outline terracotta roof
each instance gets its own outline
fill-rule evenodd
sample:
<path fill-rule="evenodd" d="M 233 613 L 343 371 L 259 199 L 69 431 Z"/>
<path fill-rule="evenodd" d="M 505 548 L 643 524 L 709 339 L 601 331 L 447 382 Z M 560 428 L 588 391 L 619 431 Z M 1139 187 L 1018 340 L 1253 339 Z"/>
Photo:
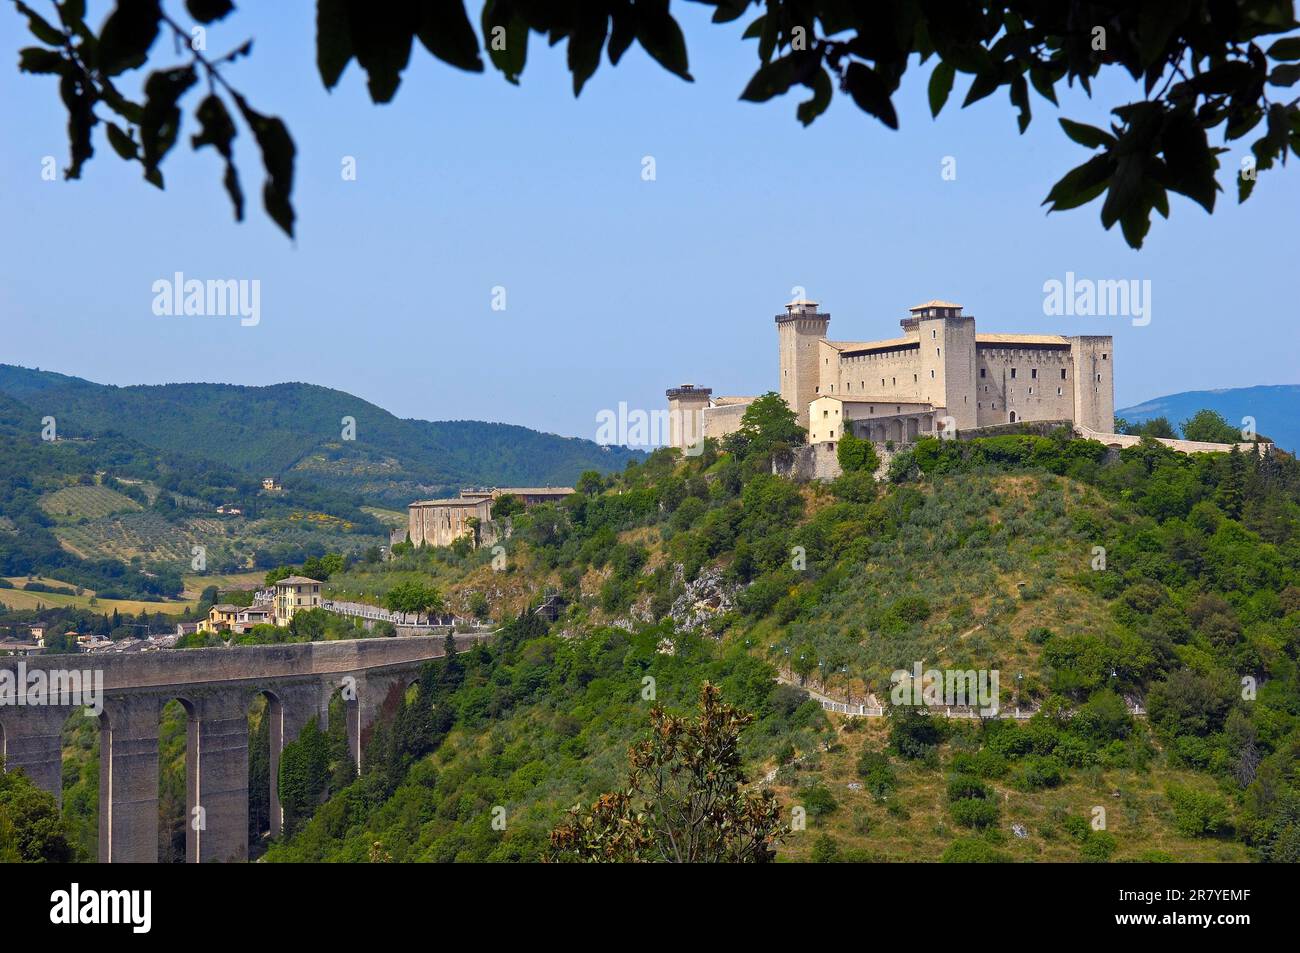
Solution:
<path fill-rule="evenodd" d="M 903 347 L 919 347 L 918 338 L 910 336 L 855 344 L 844 343 L 840 345 L 840 350 L 847 352 L 858 352 Z"/>
<path fill-rule="evenodd" d="M 576 491 L 570 487 L 503 487 L 496 490 L 496 494 L 529 495 L 546 494 L 555 495 L 567 495 L 572 494 Z"/>
<path fill-rule="evenodd" d="M 313 584 L 320 585 L 320 581 L 303 576 L 293 575 L 280 580 L 274 584 L 278 587 L 284 585 L 296 585 Z"/>
<path fill-rule="evenodd" d="M 910 307 L 908 311 L 915 311 L 932 307 L 955 308 L 961 309 L 962 305 L 956 303 L 933 298 L 932 300 Z"/>
<path fill-rule="evenodd" d="M 976 344 L 1005 344 L 1050 345 L 1069 346 L 1069 340 L 1061 335 L 1037 335 L 1015 334 L 982 334 L 976 333 Z"/>

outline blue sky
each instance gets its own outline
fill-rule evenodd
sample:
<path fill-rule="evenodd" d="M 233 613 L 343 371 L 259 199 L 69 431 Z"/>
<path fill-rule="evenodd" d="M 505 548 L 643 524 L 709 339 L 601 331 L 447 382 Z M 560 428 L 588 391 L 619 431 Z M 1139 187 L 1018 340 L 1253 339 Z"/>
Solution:
<path fill-rule="evenodd" d="M 80 182 L 42 181 L 42 157 L 67 161 L 65 121 L 52 80 L 0 69 L 0 108 L 6 134 L 0 149 L 0 360 L 119 384 L 206 380 L 258 385 L 297 379 L 350 391 L 407 418 L 496 420 L 590 438 L 603 408 L 664 406 L 664 387 L 690 380 L 725 394 L 759 393 L 776 386 L 775 314 L 798 285 L 832 314 L 831 337 L 850 341 L 894 336 L 907 306 L 938 296 L 963 303 L 982 331 L 1114 334 L 1117 407 L 1178 390 L 1299 382 L 1294 230 L 1300 218 L 1300 176 L 1294 168 L 1264 174 L 1251 201 L 1239 208 L 1231 181 L 1213 218 L 1178 196 L 1138 253 L 1098 223 L 1099 204 L 1048 217 L 1039 205 L 1053 183 L 1088 154 L 1061 134 L 1052 105 L 1034 98 L 1035 122 L 1023 137 L 1003 95 L 961 111 L 962 78 L 945 113 L 931 121 L 924 97 L 928 65 L 913 73 L 896 100 L 903 128 L 893 133 L 838 96 L 828 113 L 806 130 L 794 119 L 795 95 L 758 106 L 736 100 L 757 62 L 754 43 L 739 40 L 744 23 L 712 27 L 703 8 L 673 4 L 687 35 L 694 85 L 673 78 L 634 47 L 616 69 L 605 62 L 576 101 L 562 51 L 534 40 L 520 88 L 495 74 L 465 75 L 416 50 L 394 103 L 373 107 L 354 62 L 333 94 L 323 90 L 314 66 L 314 3 L 249 4 L 209 35 L 209 49 L 223 50 L 253 36 L 254 52 L 228 73 L 257 109 L 284 117 L 297 142 L 298 239 L 288 241 L 260 211 L 261 159 L 242 129 L 237 159 L 252 206 L 243 225 L 233 223 L 214 152 L 189 150 L 191 95 L 184 141 L 164 163 L 167 192 L 152 189 L 100 139 Z M 1153 320 L 1143 328 L 1121 318 L 1044 317 L 1042 284 L 1071 270 L 1081 277 L 1150 279 Z M 254 328 L 234 318 L 155 317 L 151 284 L 180 270 L 188 277 L 260 279 L 262 319 Z M 1060 115 L 1104 125 L 1107 107 L 1137 96 L 1127 80 L 1099 84 L 1095 101 L 1068 95 Z M 0 8 L 0 39 L 9 56 L 28 42 L 20 16 Z M 342 180 L 343 156 L 356 157 L 357 181 Z M 506 311 L 491 310 L 493 287 L 506 288 Z M 944 156 L 956 158 L 956 181 L 940 176 Z M 656 159 L 656 181 L 640 177 L 646 155 Z M 1222 157 L 1235 170 L 1244 146 Z"/>

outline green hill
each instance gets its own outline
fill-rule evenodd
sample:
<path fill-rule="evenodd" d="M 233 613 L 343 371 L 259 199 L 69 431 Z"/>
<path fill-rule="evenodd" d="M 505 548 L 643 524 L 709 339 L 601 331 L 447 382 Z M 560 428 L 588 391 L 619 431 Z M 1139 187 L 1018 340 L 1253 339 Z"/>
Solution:
<path fill-rule="evenodd" d="M 486 594 L 494 614 L 508 618 L 522 606 L 511 593 L 559 590 L 569 607 L 552 626 L 527 613 L 510 622 L 495 641 L 451 663 L 435 663 L 395 720 L 377 731 L 358 780 L 332 779 L 332 795 L 296 833 L 270 848 L 268 860 L 536 860 L 570 807 L 623 788 L 627 745 L 646 735 L 651 701 L 687 713 L 705 679 L 756 719 L 740 736 L 748 778 L 776 795 L 792 828 L 781 836 L 778 860 L 1300 861 L 1300 467 L 1290 456 L 1180 455 L 1152 442 L 1117 453 L 1061 432 L 1051 437 L 998 437 L 957 444 L 925 440 L 896 460 L 884 485 L 856 472 L 828 485 L 799 486 L 771 475 L 768 456 L 739 441 L 684 462 L 665 452 L 564 502 L 519 516 L 504 572 L 492 572 L 489 553 L 407 552 L 388 564 L 357 569 L 337 584 L 373 592 L 407 577 L 434 580 L 454 606 Z M 851 719 L 830 713 L 776 676 L 838 698 L 891 700 L 892 672 L 918 664 L 941 671 L 1001 672 L 999 710 L 1033 713 L 1028 719 L 951 719 L 895 704 L 885 719 Z"/>
<path fill-rule="evenodd" d="M 466 485 L 571 485 L 584 470 L 614 471 L 645 455 L 622 447 L 602 447 L 590 441 L 545 434 L 519 426 L 473 421 L 433 422 L 398 418 L 383 409 L 344 392 L 300 382 L 254 387 L 221 384 L 179 384 L 115 387 L 45 371 L 0 364 L 0 391 L 43 415 L 55 416 L 61 433 L 70 436 L 116 432 L 157 450 L 212 461 L 251 477 L 307 478 L 319 486 L 366 495 L 368 504 L 404 508 L 412 499 L 450 493 Z M 342 439 L 343 417 L 355 419 L 355 440 Z"/>

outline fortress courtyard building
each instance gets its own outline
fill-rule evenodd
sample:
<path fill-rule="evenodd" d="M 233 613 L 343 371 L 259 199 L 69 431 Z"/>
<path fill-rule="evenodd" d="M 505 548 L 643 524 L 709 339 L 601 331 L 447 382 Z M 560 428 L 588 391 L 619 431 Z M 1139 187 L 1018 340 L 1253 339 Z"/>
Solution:
<path fill-rule="evenodd" d="M 828 338 L 830 315 L 819 310 L 818 303 L 802 299 L 790 302 L 775 319 L 778 349 L 778 391 L 795 413 L 811 444 L 834 442 L 849 428 L 859 438 L 904 443 L 923 435 L 1031 421 L 1062 421 L 1082 430 L 1109 433 L 1113 430 L 1113 339 L 1109 336 L 977 333 L 975 319 L 954 302 L 933 300 L 910 308 L 897 338 L 873 341 L 833 341 Z M 706 437 L 719 438 L 738 428 L 745 409 L 756 397 L 714 397 L 710 388 L 688 384 L 668 390 L 672 446 L 685 447 Z"/>

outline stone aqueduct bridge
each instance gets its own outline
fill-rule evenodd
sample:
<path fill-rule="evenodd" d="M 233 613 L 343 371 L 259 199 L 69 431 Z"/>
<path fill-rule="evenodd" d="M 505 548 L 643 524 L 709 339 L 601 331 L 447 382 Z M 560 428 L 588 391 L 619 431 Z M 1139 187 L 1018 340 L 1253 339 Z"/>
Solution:
<path fill-rule="evenodd" d="M 313 718 L 324 728 L 332 695 L 344 687 L 349 747 L 358 765 L 377 718 L 393 712 L 425 661 L 445 655 L 443 637 L 411 637 L 119 654 L 84 654 L 0 659 L 0 671 L 24 664 L 28 672 L 76 669 L 103 672 L 103 711 L 100 717 L 99 862 L 157 862 L 159 832 L 159 731 L 163 705 L 175 698 L 188 713 L 186 859 L 191 862 L 246 860 L 248 844 L 248 712 L 257 695 L 266 695 L 270 722 L 271 834 L 280 834 L 283 816 L 276 791 L 280 753 Z M 71 713 L 83 710 L 72 705 L 1 706 L 0 735 L 6 770 L 22 768 L 37 785 L 62 799 L 61 731 Z M 458 653 L 485 636 L 457 636 Z"/>

